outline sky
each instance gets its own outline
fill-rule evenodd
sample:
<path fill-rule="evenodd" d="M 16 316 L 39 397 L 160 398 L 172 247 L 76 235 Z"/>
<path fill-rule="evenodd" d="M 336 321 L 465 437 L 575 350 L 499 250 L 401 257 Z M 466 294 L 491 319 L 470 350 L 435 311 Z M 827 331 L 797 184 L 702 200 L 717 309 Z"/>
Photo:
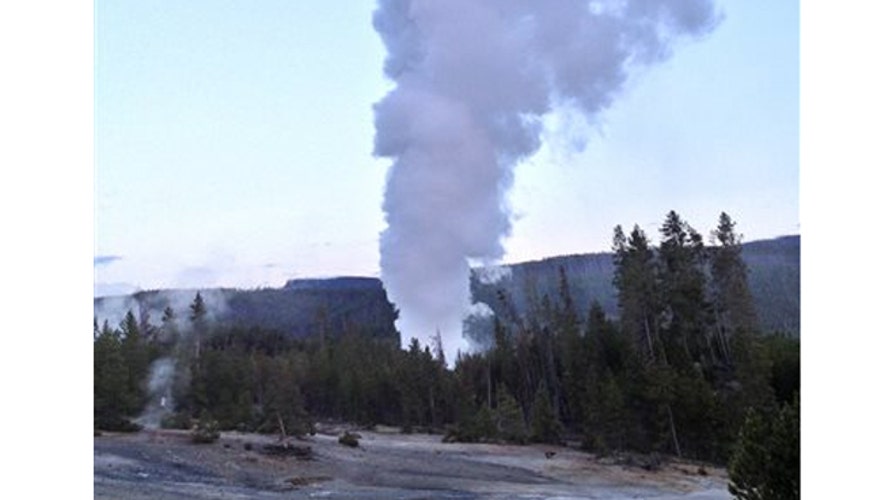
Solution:
<path fill-rule="evenodd" d="M 95 4 L 94 105 L 95 295 L 126 293 L 139 289 L 224 286 L 246 288 L 281 286 L 290 278 L 348 275 L 379 276 L 378 235 L 386 228 L 381 207 L 389 161 L 373 157 L 373 107 L 393 86 L 381 72 L 386 50 L 370 22 L 376 2 L 210 1 L 175 2 L 99 1 Z M 504 242 L 505 264 L 557 255 L 610 250 L 613 226 L 640 224 L 655 241 L 664 215 L 673 209 L 707 238 L 722 210 L 730 214 L 747 240 L 799 233 L 799 4 L 793 1 L 718 1 L 724 20 L 707 36 L 679 44 L 672 58 L 637 74 L 610 108 L 592 123 L 548 128 L 542 150 L 518 166 L 509 199 L 514 221 L 512 233 Z"/>

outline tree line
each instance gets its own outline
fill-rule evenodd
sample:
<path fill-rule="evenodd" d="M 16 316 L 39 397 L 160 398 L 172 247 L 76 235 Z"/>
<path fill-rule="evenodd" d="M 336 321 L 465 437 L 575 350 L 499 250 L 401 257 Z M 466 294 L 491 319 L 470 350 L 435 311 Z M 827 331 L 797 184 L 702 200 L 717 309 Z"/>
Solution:
<path fill-rule="evenodd" d="M 732 492 L 745 499 L 772 474 L 799 492 L 799 340 L 760 331 L 734 221 L 723 212 L 707 246 L 700 234 L 672 210 L 661 225 L 659 244 L 653 245 L 639 225 L 627 233 L 618 225 L 614 230 L 613 246 L 619 317 L 610 319 L 595 301 L 584 318 L 578 314 L 563 267 L 558 268 L 556 293 L 529 298 L 527 309 L 504 320 L 493 319 L 493 341 L 486 351 L 461 354 L 452 370 L 447 368 L 437 331 L 427 346 L 415 341 L 404 351 L 396 339 L 323 329 L 300 339 L 273 330 L 220 326 L 207 321 L 201 296 L 198 292 L 183 324 L 169 308 L 159 327 L 129 313 L 117 328 L 94 326 L 95 384 L 95 427 L 106 429 L 123 429 L 151 403 L 146 381 L 156 360 L 170 359 L 175 369 L 170 381 L 171 410 L 163 425 L 187 427 L 198 419 L 214 420 L 221 428 L 300 435 L 313 431 L 312 418 L 399 426 L 407 431 L 443 432 L 446 440 L 563 443 L 575 443 L 600 455 L 621 452 L 658 453 L 731 465 Z M 511 301 L 507 291 L 500 300 Z"/>

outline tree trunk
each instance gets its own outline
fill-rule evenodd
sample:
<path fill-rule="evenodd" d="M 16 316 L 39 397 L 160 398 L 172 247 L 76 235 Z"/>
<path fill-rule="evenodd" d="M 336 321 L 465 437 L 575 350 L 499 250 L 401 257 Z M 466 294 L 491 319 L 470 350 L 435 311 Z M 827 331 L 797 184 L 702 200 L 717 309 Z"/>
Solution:
<path fill-rule="evenodd" d="M 281 433 L 280 440 L 280 441 L 284 443 L 284 446 L 286 446 L 286 441 L 287 437 L 284 423 L 281 416 L 280 412 L 278 410 L 277 415 L 277 417 Z"/>
<path fill-rule="evenodd" d="M 489 409 L 492 409 L 492 392 L 491 369 L 491 363 L 488 363 L 487 368 L 487 404 Z"/>
<path fill-rule="evenodd" d="M 650 329 L 648 320 L 645 314 L 643 318 L 645 332 L 645 336 L 647 340 L 648 350 L 651 361 L 655 359 L 653 348 Z"/>
<path fill-rule="evenodd" d="M 667 403 L 666 408 L 673 440 L 674 446 L 675 446 L 676 454 L 680 459 L 682 456 L 676 430 L 673 414 L 671 409 L 671 405 Z"/>
<path fill-rule="evenodd" d="M 434 427 L 436 426 L 436 413 L 433 388 L 431 384 L 428 391 L 429 400 L 430 416 L 430 425 Z"/>

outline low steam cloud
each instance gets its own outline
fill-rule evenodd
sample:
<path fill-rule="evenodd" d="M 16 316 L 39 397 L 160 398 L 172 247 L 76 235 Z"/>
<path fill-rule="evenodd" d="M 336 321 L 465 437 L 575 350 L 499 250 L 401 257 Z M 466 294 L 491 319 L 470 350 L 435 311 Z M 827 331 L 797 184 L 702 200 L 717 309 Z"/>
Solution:
<path fill-rule="evenodd" d="M 375 155 L 393 159 L 382 203 L 388 227 L 380 236 L 381 275 L 391 300 L 399 306 L 403 345 L 407 346 L 413 336 L 425 340 L 440 330 L 445 352 L 451 363 L 458 351 L 467 348 L 461 333 L 462 321 L 470 309 L 469 279 L 471 263 L 494 264 L 504 256 L 503 241 L 513 229 L 506 195 L 513 183 L 513 167 L 540 149 L 544 117 L 555 111 L 594 119 L 622 91 L 632 72 L 670 57 L 675 40 L 710 32 L 720 19 L 711 0 L 381 0 L 372 20 L 388 51 L 384 72 L 396 85 L 375 107 Z"/>
<path fill-rule="evenodd" d="M 124 319 L 130 311 L 142 325 L 152 329 L 152 336 L 163 343 L 173 345 L 172 354 L 155 360 L 149 367 L 146 383 L 148 403 L 136 421 L 147 428 L 158 428 L 163 418 L 170 414 L 176 406 L 175 393 L 175 384 L 188 384 L 190 376 L 189 368 L 183 361 L 191 356 L 195 348 L 195 326 L 190 317 L 190 307 L 198 293 L 202 296 L 205 312 L 204 320 L 208 325 L 228 316 L 229 308 L 227 298 L 221 290 L 213 289 L 198 290 L 182 289 L 122 296 L 104 297 L 94 300 L 94 315 L 98 328 L 124 328 Z M 163 324 L 164 310 L 169 307 L 175 315 L 168 325 Z"/>

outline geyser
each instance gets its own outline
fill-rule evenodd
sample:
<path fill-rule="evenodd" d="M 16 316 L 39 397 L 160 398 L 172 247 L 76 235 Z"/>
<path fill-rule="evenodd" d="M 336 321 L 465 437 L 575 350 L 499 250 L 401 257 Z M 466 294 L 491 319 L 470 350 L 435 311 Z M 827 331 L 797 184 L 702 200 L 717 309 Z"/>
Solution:
<path fill-rule="evenodd" d="M 396 85 L 374 108 L 376 132 L 374 154 L 392 159 L 384 195 L 383 208 L 388 226 L 380 237 L 381 275 L 390 298 L 400 309 L 399 327 L 405 347 L 413 336 L 426 343 L 440 330 L 446 356 L 452 365 L 457 352 L 466 348 L 460 325 L 471 307 L 469 290 L 470 262 L 494 264 L 503 257 L 502 240 L 511 233 L 511 218 L 505 196 L 512 185 L 514 166 L 540 149 L 544 116 L 552 112 L 580 114 L 591 119 L 608 107 L 623 88 L 631 72 L 670 57 L 675 39 L 706 34 L 720 19 L 711 0 L 380 0 L 372 20 L 387 49 L 384 72 Z"/>

